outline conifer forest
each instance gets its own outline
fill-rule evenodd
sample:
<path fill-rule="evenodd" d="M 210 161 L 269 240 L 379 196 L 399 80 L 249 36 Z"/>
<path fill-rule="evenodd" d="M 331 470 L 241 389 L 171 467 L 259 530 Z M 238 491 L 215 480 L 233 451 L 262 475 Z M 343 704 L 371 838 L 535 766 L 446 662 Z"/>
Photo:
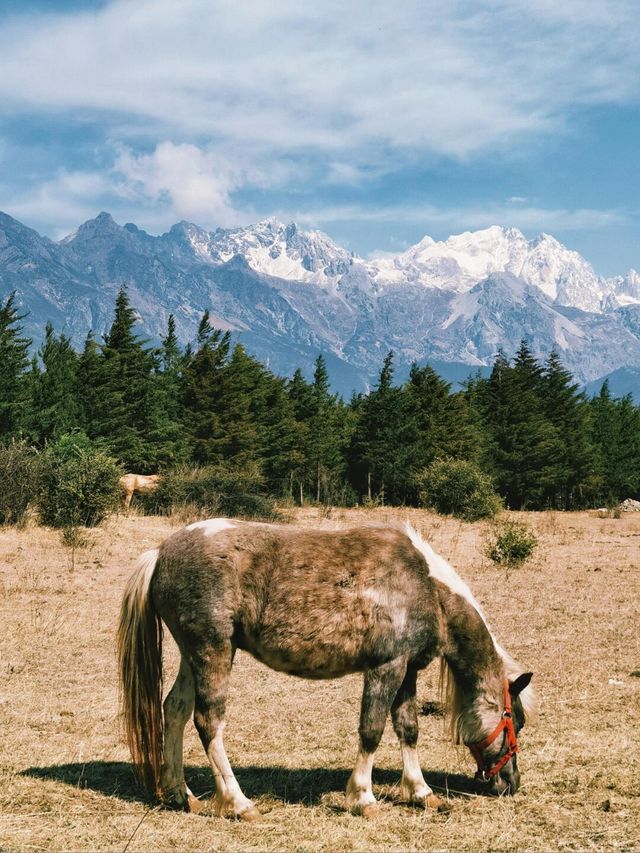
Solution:
<path fill-rule="evenodd" d="M 563 367 L 559 354 L 552 350 L 542 364 L 532 354 L 525 340 L 512 360 L 499 351 L 489 376 L 470 375 L 462 390 L 454 391 L 431 367 L 414 365 L 405 384 L 395 384 L 392 351 L 384 358 L 376 385 L 369 393 L 354 394 L 348 402 L 332 392 L 323 356 L 318 356 L 312 381 L 307 381 L 298 369 L 290 380 L 274 375 L 232 340 L 229 333 L 212 328 L 205 312 L 193 343 L 181 348 L 171 316 L 161 345 L 155 348 L 135 334 L 135 314 L 123 289 L 117 296 L 113 324 L 102 341 L 89 333 L 80 352 L 49 324 L 38 354 L 31 355 L 31 341 L 22 334 L 21 315 L 11 295 L 0 308 L 0 445 L 19 440 L 39 449 L 67 434 L 81 433 L 129 472 L 162 473 L 178 466 L 227 465 L 230 471 L 253 471 L 266 495 L 299 503 L 419 505 L 424 471 L 437 460 L 466 460 L 487 476 L 508 509 L 571 509 L 605 505 L 640 496 L 640 409 L 629 396 L 614 399 L 605 383 L 597 396 L 589 400 Z"/>

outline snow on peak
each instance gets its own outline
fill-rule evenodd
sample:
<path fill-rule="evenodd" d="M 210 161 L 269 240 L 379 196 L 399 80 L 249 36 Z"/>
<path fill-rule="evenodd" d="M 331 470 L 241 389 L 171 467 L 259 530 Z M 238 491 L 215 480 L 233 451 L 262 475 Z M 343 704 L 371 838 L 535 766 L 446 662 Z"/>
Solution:
<path fill-rule="evenodd" d="M 207 235 L 206 247 L 200 234 L 192 242 L 197 254 L 214 262 L 226 262 L 236 255 L 244 257 L 251 268 L 262 274 L 288 280 L 312 282 L 322 285 L 333 285 L 349 268 L 351 261 L 350 253 L 333 243 L 327 235 L 319 231 L 303 231 L 293 222 L 285 224 L 273 217 L 261 221 L 254 225 L 227 230 L 220 229 Z"/>
<path fill-rule="evenodd" d="M 432 287 L 463 292 L 468 290 L 481 279 L 494 272 L 511 272 L 517 275 L 527 250 L 528 242 L 517 229 L 506 229 L 499 226 L 492 226 L 482 230 L 452 235 L 445 241 L 436 241 L 426 238 L 402 253 L 381 258 L 372 263 L 374 277 L 381 285 L 413 281 Z"/>
<path fill-rule="evenodd" d="M 529 243 L 529 250 L 523 264 L 519 275 L 529 283 L 538 287 L 552 299 L 563 305 L 577 307 L 583 310 L 597 312 L 601 310 L 605 288 L 603 282 L 590 265 L 579 253 L 565 247 L 553 237 L 544 233 Z"/>
<path fill-rule="evenodd" d="M 596 312 L 601 310 L 606 288 L 591 266 L 577 253 L 566 248 L 550 235 L 542 234 L 529 242 L 518 229 L 494 225 L 474 232 L 464 232 L 438 242 L 426 238 L 402 253 L 380 257 L 370 262 L 372 278 L 381 286 L 414 282 L 426 286 L 462 293 L 467 292 L 479 281 L 494 273 L 510 273 L 537 287 L 551 299 L 561 304 Z"/>
<path fill-rule="evenodd" d="M 458 293 L 467 293 L 479 282 L 495 274 L 507 273 L 533 285 L 555 303 L 594 312 L 640 299 L 640 276 L 632 270 L 624 279 L 604 281 L 580 254 L 565 247 L 550 235 L 543 233 L 530 241 L 517 229 L 495 225 L 475 231 L 466 231 L 437 242 L 428 235 L 403 252 L 374 254 L 366 261 L 354 257 L 319 230 L 303 230 L 294 222 L 284 223 L 271 216 L 253 225 L 209 232 L 187 223 L 180 223 L 178 227 L 198 259 L 215 264 L 226 263 L 239 254 L 255 272 L 288 281 L 313 283 L 334 290 L 343 276 L 357 265 L 367 279 L 364 288 L 368 293 L 381 294 L 391 287 L 415 285 Z"/>
<path fill-rule="evenodd" d="M 631 267 L 625 276 L 617 276 L 607 280 L 608 291 L 606 299 L 606 307 L 611 309 L 640 303 L 640 273 Z"/>

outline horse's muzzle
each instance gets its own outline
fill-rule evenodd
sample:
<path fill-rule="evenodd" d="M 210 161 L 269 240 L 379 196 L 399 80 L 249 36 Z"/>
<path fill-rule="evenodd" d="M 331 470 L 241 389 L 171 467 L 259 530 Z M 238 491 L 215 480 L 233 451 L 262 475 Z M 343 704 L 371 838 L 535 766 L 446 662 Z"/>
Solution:
<path fill-rule="evenodd" d="M 515 794 L 520 786 L 520 773 L 517 766 L 517 759 L 515 754 L 500 771 L 488 783 L 481 783 L 483 793 L 490 796 L 507 796 Z"/>

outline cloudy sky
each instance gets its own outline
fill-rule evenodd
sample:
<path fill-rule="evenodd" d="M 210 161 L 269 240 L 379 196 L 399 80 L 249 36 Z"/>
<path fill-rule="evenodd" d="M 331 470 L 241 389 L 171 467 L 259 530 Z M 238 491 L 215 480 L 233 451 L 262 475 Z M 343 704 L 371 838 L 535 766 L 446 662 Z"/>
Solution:
<path fill-rule="evenodd" d="M 495 224 L 519 226 L 529 237 L 546 230 L 582 253 L 605 275 L 640 267 L 640 17 L 636 0 L 423 0 L 417 2 L 261 0 L 0 0 L 0 209 L 51 237 L 59 238 L 102 210 L 158 234 L 182 218 L 209 228 L 247 224 L 272 215 L 322 229 L 359 254 L 402 249 L 428 233 L 436 238 Z"/>

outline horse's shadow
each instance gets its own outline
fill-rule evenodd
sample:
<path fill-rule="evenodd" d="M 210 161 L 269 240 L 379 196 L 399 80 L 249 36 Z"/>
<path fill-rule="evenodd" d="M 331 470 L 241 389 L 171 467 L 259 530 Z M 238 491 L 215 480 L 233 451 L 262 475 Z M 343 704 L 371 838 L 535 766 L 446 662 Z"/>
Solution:
<path fill-rule="evenodd" d="M 346 768 L 288 768 L 276 765 L 263 767 L 253 766 L 235 767 L 234 771 L 240 785 L 247 795 L 256 799 L 262 797 L 311 806 L 318 804 L 324 795 L 335 792 L 344 792 L 351 770 Z M 86 789 L 131 802 L 148 802 L 149 798 L 136 782 L 130 762 L 93 761 L 84 763 L 74 763 L 28 768 L 21 775 L 39 779 L 60 782 L 78 789 Z M 438 794 L 446 793 L 452 798 L 477 794 L 478 790 L 473 780 L 466 776 L 434 771 L 423 774 L 427 782 Z M 211 795 L 214 786 L 209 766 L 185 767 L 185 775 L 187 783 L 196 796 L 205 798 Z M 399 783 L 400 771 L 374 768 L 373 784 L 392 788 Z"/>

